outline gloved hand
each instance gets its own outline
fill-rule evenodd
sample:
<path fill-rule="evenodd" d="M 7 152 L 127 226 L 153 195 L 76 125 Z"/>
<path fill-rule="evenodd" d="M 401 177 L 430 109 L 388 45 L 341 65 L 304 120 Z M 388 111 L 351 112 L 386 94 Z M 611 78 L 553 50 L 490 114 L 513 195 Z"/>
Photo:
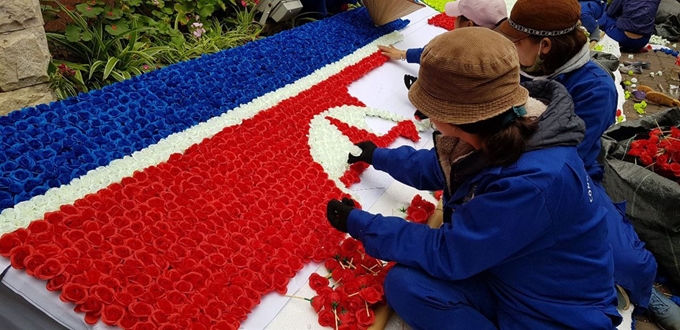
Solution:
<path fill-rule="evenodd" d="M 359 156 L 355 156 L 350 153 L 348 157 L 348 163 L 351 164 L 355 163 L 359 161 L 363 161 L 369 164 L 372 164 L 373 153 L 377 147 L 373 142 L 369 141 L 364 141 L 356 144 L 362 151 Z"/>
<path fill-rule="evenodd" d="M 334 199 L 329 201 L 327 205 L 327 218 L 332 226 L 338 230 L 346 233 L 348 232 L 347 223 L 348 217 L 350 213 L 355 207 L 354 201 L 350 199 L 345 197 L 341 201 Z"/>

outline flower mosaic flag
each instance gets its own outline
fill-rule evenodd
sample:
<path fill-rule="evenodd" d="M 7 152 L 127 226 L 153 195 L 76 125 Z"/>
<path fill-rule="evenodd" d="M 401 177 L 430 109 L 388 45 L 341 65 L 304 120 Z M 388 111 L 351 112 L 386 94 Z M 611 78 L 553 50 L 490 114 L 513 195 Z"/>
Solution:
<path fill-rule="evenodd" d="M 347 92 L 348 85 L 387 60 L 376 52 L 376 43 L 392 44 L 401 37 L 392 31 L 406 26 L 403 20 L 376 29 L 364 10 L 358 9 L 236 48 L 166 68 L 63 101 L 17 111 L 0 119 L 3 148 L 0 158 L 3 173 L 0 184 L 0 255 L 9 259 L 12 266 L 46 282 L 46 290 L 58 292 L 61 300 L 82 314 L 88 325 L 100 322 L 125 328 L 236 329 L 265 293 L 286 291 L 287 282 L 309 261 L 324 261 L 345 237 L 331 228 L 325 219 L 326 200 L 347 195 L 344 186 L 356 181 L 356 169 L 347 170 L 346 157 L 356 139 L 369 138 L 386 145 L 399 136 L 418 139 L 414 123 L 381 110 L 367 108 Z M 376 116 L 401 123 L 381 137 L 366 131 L 366 116 Z"/>

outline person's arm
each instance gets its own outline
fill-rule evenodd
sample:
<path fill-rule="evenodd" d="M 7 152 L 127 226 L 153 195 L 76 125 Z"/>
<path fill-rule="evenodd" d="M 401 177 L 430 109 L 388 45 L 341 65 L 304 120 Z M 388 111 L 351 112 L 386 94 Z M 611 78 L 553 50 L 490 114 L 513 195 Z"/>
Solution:
<path fill-rule="evenodd" d="M 600 150 L 600 139 L 605 130 L 615 123 L 617 104 L 617 93 L 612 79 L 608 76 L 604 76 L 608 72 L 604 72 L 587 83 L 578 84 L 573 88 L 569 90 L 575 105 L 575 113 L 586 123 L 586 132 L 583 140 L 577 147 L 578 154 L 583 161 L 589 174 L 594 174 L 593 169 L 598 166 L 597 160 Z M 590 73 L 594 75 L 597 73 Z"/>
<path fill-rule="evenodd" d="M 415 150 L 413 147 L 404 146 L 394 149 L 380 148 L 376 149 L 373 154 L 372 164 L 375 169 L 388 173 L 396 180 L 400 182 L 420 190 L 441 190 L 445 185 L 445 180 L 436 153 L 434 149 L 426 150 Z"/>
<path fill-rule="evenodd" d="M 407 62 L 410 63 L 420 63 L 420 58 L 423 51 L 423 48 L 413 48 L 407 50 L 405 56 Z"/>
<path fill-rule="evenodd" d="M 406 61 L 409 63 L 420 63 L 420 56 L 423 52 L 423 48 L 416 48 L 404 50 L 397 48 L 392 45 L 387 46 L 381 45 L 377 45 L 383 55 L 388 57 L 393 60 L 399 60 Z"/>
<path fill-rule="evenodd" d="M 400 218 L 374 215 L 362 210 L 354 209 L 349 213 L 347 227 L 351 236 L 361 241 L 369 255 L 382 260 L 394 261 L 408 266 L 420 268 L 434 277 L 450 280 L 464 279 L 497 265 L 523 249 L 522 253 L 531 253 L 535 249 L 540 249 L 552 243 L 549 238 L 540 244 L 533 244 L 551 228 L 551 215 L 546 206 L 543 196 L 533 184 L 522 179 L 500 179 L 453 213 L 452 223 L 444 224 L 440 229 L 432 229 L 427 226 L 406 221 Z"/>

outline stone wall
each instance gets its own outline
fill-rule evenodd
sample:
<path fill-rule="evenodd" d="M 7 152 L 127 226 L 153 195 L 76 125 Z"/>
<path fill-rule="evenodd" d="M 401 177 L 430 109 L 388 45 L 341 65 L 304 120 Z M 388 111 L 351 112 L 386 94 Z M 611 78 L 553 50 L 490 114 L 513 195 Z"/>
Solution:
<path fill-rule="evenodd" d="M 47 83 L 48 79 L 47 70 L 50 59 L 50 55 L 44 30 L 42 15 L 40 9 L 39 0 L 0 0 L 0 115 L 28 106 L 52 101 L 56 99 L 51 92 Z"/>

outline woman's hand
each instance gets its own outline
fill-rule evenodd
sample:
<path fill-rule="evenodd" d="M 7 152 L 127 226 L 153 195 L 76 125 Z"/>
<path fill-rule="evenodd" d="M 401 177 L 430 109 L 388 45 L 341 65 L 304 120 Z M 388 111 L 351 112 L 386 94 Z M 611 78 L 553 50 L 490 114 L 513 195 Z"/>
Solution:
<path fill-rule="evenodd" d="M 378 47 L 383 55 L 388 56 L 390 59 L 395 60 L 406 60 L 406 52 L 407 51 L 396 48 L 392 45 L 386 46 L 382 45 L 378 45 Z"/>

